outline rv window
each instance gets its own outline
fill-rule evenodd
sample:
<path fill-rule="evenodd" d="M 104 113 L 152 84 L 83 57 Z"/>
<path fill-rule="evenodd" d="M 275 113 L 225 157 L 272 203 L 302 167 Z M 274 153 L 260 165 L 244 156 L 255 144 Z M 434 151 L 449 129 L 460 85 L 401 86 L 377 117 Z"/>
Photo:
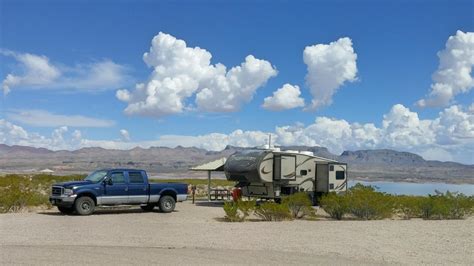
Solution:
<path fill-rule="evenodd" d="M 345 171 L 336 171 L 336 180 L 344 180 L 345 178 Z"/>
<path fill-rule="evenodd" d="M 307 170 L 301 170 L 300 173 L 301 176 L 303 176 L 307 175 Z"/>
<path fill-rule="evenodd" d="M 334 189 L 334 184 L 332 183 L 330 184 L 329 185 L 329 189 L 332 190 Z"/>
<path fill-rule="evenodd" d="M 334 165 L 330 165 L 329 171 L 334 171 Z"/>

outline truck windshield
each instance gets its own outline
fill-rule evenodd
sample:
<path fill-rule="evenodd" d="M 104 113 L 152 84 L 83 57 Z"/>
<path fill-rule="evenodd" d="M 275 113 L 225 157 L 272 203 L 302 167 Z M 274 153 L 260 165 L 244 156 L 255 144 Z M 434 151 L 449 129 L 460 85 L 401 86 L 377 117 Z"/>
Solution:
<path fill-rule="evenodd" d="M 96 183 L 100 181 L 107 175 L 107 171 L 96 171 L 88 175 L 85 179 L 86 181 L 90 181 Z"/>

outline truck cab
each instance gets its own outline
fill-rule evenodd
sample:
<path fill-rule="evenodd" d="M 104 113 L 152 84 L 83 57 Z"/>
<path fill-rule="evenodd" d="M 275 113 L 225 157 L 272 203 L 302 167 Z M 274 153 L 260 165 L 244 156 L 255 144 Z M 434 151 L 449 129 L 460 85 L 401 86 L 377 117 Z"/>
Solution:
<path fill-rule="evenodd" d="M 173 211 L 176 203 L 187 199 L 187 185 L 178 183 L 159 183 L 155 184 L 149 183 L 148 177 L 146 171 L 135 169 L 104 169 L 95 171 L 87 176 L 83 181 L 74 181 L 55 184 L 52 187 L 50 199 L 51 204 L 57 206 L 60 212 L 65 213 L 76 213 L 82 215 L 92 214 L 97 206 L 138 205 L 145 211 L 150 211 L 157 207 L 163 212 L 167 213 Z"/>

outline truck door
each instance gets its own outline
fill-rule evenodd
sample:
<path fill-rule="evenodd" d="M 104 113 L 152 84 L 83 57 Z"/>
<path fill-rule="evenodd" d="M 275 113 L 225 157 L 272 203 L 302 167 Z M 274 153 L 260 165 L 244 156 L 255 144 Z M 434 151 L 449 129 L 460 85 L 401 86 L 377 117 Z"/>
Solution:
<path fill-rule="evenodd" d="M 111 183 L 106 182 L 104 190 L 104 194 L 101 199 L 101 204 L 110 205 L 114 205 L 123 204 L 127 203 L 128 199 L 128 186 L 125 177 L 124 172 L 120 171 L 110 172 L 108 177 L 111 181 Z"/>
<path fill-rule="evenodd" d="M 141 171 L 129 171 L 128 174 L 129 185 L 128 194 L 128 203 L 132 204 L 136 204 L 147 203 L 149 194 L 148 189 L 148 183 L 143 174 Z"/>
<path fill-rule="evenodd" d="M 346 164 L 334 163 L 329 163 L 329 180 L 328 178 L 329 183 L 329 187 L 328 188 L 329 192 L 339 192 L 346 191 L 347 187 L 347 166 Z"/>

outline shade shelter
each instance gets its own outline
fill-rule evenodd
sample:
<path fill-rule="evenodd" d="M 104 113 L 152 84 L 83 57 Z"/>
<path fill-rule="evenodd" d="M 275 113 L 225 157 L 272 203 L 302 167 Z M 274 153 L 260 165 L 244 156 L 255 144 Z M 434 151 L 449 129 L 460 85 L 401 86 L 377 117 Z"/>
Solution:
<path fill-rule="evenodd" d="M 45 174 L 49 174 L 50 176 L 53 172 L 54 174 L 54 171 L 50 169 L 46 169 L 48 168 L 41 170 L 38 172 Z"/>
<path fill-rule="evenodd" d="M 224 165 L 226 161 L 226 157 L 225 159 L 224 157 L 217 160 L 212 161 L 204 164 L 189 168 L 191 169 L 189 170 L 196 171 L 207 171 L 208 175 L 208 201 L 212 200 L 211 199 L 211 172 L 215 171 L 218 172 L 223 172 L 224 170 Z"/>

